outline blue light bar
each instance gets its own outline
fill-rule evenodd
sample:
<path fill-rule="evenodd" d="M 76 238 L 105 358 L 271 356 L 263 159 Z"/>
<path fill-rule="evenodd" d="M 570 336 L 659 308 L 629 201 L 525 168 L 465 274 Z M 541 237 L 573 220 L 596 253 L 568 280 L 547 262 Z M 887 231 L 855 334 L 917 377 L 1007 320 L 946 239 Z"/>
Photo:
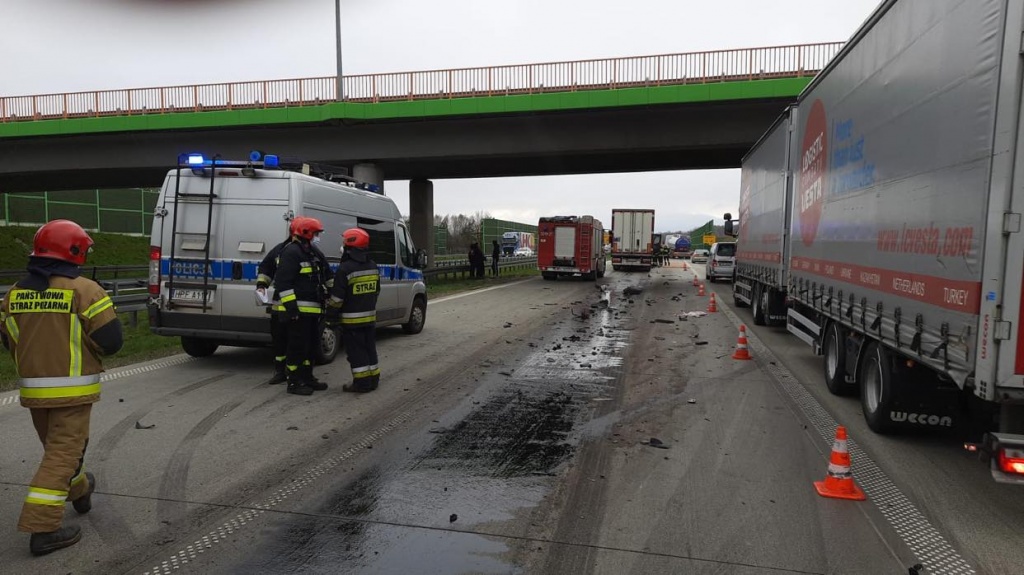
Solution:
<path fill-rule="evenodd" d="M 267 154 L 269 155 L 264 156 L 264 168 L 279 168 L 279 159 L 277 155 L 271 155 Z"/>
<path fill-rule="evenodd" d="M 263 156 L 262 152 L 258 150 L 251 151 L 249 157 L 249 161 L 256 162 L 260 161 Z"/>
<path fill-rule="evenodd" d="M 204 157 L 200 154 L 189 154 L 187 159 L 187 163 L 192 166 L 199 165 L 204 165 Z"/>

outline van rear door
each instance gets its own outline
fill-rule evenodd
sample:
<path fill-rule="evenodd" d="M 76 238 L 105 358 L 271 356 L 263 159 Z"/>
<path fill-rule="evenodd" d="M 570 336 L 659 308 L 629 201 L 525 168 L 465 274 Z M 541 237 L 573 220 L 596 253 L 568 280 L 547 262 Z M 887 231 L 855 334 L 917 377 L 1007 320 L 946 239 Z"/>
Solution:
<path fill-rule="evenodd" d="M 255 302 L 253 294 L 257 266 L 268 250 L 285 238 L 288 229 L 284 217 L 288 209 L 288 180 L 271 172 L 265 177 L 225 176 L 220 168 L 213 182 L 211 203 L 211 178 L 207 175 L 199 176 L 183 170 L 177 183 L 175 173 L 168 175 L 161 201 L 165 212 L 159 227 L 154 226 L 154 238 L 158 233 L 161 250 L 161 294 L 170 304 L 167 309 L 182 313 L 204 313 L 203 304 L 205 298 L 205 313 L 211 316 L 252 316 L 266 313 Z M 231 329 L 222 325 L 212 328 Z"/>

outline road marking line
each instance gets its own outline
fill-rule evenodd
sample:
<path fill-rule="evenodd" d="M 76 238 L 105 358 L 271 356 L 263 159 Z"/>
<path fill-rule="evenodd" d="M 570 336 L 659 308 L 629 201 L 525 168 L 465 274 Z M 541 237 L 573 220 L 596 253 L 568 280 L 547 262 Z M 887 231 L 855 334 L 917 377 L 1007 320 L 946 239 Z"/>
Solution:
<path fill-rule="evenodd" d="M 195 358 L 182 354 L 168 358 L 130 365 L 119 368 L 102 374 L 100 382 L 104 383 L 123 378 L 133 376 L 187 363 L 195 360 Z M 18 404 L 19 392 L 17 390 L 0 395 L 0 408 Z"/>
<path fill-rule="evenodd" d="M 200 554 L 227 540 L 230 535 L 258 517 L 312 484 L 316 480 L 329 472 L 342 463 L 367 449 L 375 442 L 404 423 L 412 417 L 412 411 L 406 411 L 363 438 L 352 447 L 340 455 L 327 459 L 309 470 L 285 486 L 272 493 L 266 500 L 252 504 L 251 508 L 244 511 L 194 542 L 183 548 L 166 560 L 146 571 L 144 575 L 167 575 L 180 568 L 192 560 L 196 560 Z"/>
<path fill-rule="evenodd" d="M 871 501 L 902 540 L 924 566 L 929 574 L 968 575 L 975 574 L 976 570 L 964 559 L 866 453 L 853 440 L 849 439 L 848 448 L 852 460 L 855 478 Z M 759 339 L 752 331 L 747 331 L 747 337 L 755 358 L 763 358 L 762 367 L 768 371 L 812 424 L 826 446 L 831 449 L 838 423 Z M 743 322 L 726 306 L 720 304 L 720 310 L 737 326 Z"/>

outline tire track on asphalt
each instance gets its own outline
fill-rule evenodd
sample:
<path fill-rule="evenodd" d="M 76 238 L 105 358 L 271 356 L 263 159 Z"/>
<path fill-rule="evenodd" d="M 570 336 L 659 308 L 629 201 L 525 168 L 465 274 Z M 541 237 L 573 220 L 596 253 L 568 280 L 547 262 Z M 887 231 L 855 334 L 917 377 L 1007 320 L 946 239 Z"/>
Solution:
<path fill-rule="evenodd" d="M 194 454 L 200 443 L 218 422 L 222 421 L 225 416 L 243 403 L 244 398 L 224 404 L 212 412 L 191 429 L 172 455 L 165 469 L 158 493 L 157 520 L 167 525 L 175 525 L 177 521 L 186 515 L 188 505 L 185 501 L 186 497 L 188 475 Z"/>
<path fill-rule="evenodd" d="M 86 466 L 91 469 L 95 469 L 102 494 L 103 487 L 102 478 L 106 463 L 114 449 L 134 426 L 134 423 L 146 416 L 159 404 L 169 399 L 182 396 L 229 377 L 229 372 L 207 377 L 172 391 L 148 402 L 119 421 L 101 436 L 95 448 L 86 453 Z M 111 508 L 107 508 L 109 512 L 88 515 L 89 521 L 103 541 L 111 546 L 135 545 L 136 540 L 135 531 L 123 517 Z"/>

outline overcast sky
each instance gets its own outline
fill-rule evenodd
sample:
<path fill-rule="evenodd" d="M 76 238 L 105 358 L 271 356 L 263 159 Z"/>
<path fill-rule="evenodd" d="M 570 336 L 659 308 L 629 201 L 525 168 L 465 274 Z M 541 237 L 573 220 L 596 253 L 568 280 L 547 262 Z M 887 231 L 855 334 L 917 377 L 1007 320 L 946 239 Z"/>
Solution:
<path fill-rule="evenodd" d="M 876 0 L 457 0 L 342 0 L 344 75 L 646 55 L 847 40 L 877 5 Z M 7 0 L 0 25 L 0 96 L 334 75 L 336 68 L 333 0 Z M 434 180 L 436 214 L 486 212 L 495 217 L 534 224 L 540 215 L 593 214 L 608 225 L 612 207 L 654 207 L 659 231 L 687 230 L 738 208 L 739 170 L 675 172 L 466 180 Z M 386 192 L 408 215 L 408 182 L 386 181 Z"/>

